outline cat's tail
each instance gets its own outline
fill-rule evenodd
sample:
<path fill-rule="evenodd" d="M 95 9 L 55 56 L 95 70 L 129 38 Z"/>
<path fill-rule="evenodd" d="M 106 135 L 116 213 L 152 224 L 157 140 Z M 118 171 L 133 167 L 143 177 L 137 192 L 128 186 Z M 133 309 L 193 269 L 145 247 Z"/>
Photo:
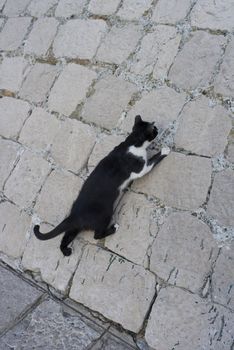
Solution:
<path fill-rule="evenodd" d="M 59 235 L 68 229 L 71 228 L 71 218 L 69 217 L 65 219 L 59 224 L 59 225 L 49 232 L 45 234 L 41 233 L 39 229 L 40 229 L 40 227 L 39 225 L 35 225 L 34 228 L 34 233 L 36 237 L 40 240 L 48 240 L 53 238 Z"/>

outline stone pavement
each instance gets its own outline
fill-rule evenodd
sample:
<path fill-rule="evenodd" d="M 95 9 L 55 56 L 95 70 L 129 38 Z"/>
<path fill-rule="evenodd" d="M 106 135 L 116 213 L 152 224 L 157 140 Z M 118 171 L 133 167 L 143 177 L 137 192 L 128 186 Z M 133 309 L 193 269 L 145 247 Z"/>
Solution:
<path fill-rule="evenodd" d="M 233 126 L 234 104 L 234 4 L 233 0 L 12 0 L 0 0 L 0 248 L 0 294 L 0 349 L 106 349 L 205 350 L 233 350 L 234 346 L 234 214 L 234 137 Z M 155 121 L 161 132 L 151 152 L 167 144 L 172 150 L 169 156 L 146 177 L 135 182 L 125 195 L 116 211 L 116 218 L 120 226 L 118 233 L 101 241 L 95 241 L 91 232 L 83 232 L 73 244 L 73 255 L 64 258 L 59 249 L 61 237 L 45 242 L 36 240 L 31 230 L 35 223 L 40 223 L 44 231 L 58 224 L 66 215 L 82 184 L 99 160 L 124 139 L 130 130 L 136 114 L 141 114 L 144 120 Z M 17 272 L 17 276 L 9 270 L 9 266 Z"/>

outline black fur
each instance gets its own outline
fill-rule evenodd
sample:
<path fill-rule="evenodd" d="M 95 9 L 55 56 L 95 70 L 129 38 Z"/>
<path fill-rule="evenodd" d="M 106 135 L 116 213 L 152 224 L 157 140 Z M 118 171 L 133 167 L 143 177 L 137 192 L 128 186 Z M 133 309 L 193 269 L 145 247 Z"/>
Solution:
<path fill-rule="evenodd" d="M 141 116 L 136 116 L 132 132 L 126 139 L 126 140 L 116 147 L 105 158 L 101 160 L 85 182 L 76 200 L 73 204 L 69 216 L 65 219 L 55 228 L 47 234 L 40 233 L 38 224 L 34 228 L 34 232 L 37 238 L 41 240 L 47 240 L 55 237 L 65 231 L 60 247 L 63 254 L 67 256 L 71 254 L 71 250 L 68 246 L 76 236 L 80 232 L 84 230 L 94 230 L 94 239 L 99 239 L 107 236 L 115 232 L 115 225 L 110 225 L 113 213 L 115 203 L 120 193 L 120 187 L 130 176 L 131 172 L 138 173 L 143 169 L 145 162 L 143 158 L 135 156 L 128 152 L 129 146 L 134 146 L 139 147 L 143 145 L 146 140 L 151 142 L 156 137 L 158 132 L 156 127 L 151 123 L 142 121 Z M 148 160 L 147 165 L 155 165 L 165 157 L 160 152 Z"/>

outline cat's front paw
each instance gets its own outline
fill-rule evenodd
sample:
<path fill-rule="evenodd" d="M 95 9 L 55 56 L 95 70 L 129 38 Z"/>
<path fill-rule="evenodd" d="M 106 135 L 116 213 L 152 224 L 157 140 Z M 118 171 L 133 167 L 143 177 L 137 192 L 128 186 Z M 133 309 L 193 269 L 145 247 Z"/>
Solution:
<path fill-rule="evenodd" d="M 167 147 L 163 147 L 161 150 L 161 155 L 168 155 L 170 152 L 170 148 L 166 146 Z"/>
<path fill-rule="evenodd" d="M 119 228 L 119 224 L 117 223 L 114 224 L 115 232 L 117 232 Z"/>

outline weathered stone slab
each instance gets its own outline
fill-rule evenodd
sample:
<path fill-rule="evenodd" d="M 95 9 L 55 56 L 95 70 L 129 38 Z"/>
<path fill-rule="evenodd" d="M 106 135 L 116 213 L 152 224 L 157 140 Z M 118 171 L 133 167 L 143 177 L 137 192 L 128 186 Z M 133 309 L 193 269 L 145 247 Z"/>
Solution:
<path fill-rule="evenodd" d="M 53 18 L 47 17 L 43 17 L 45 18 L 40 18 L 35 22 L 28 38 L 25 43 L 25 52 L 30 54 L 34 54 L 39 56 L 42 55 L 46 55 L 47 52 L 55 36 L 59 22 Z"/>
<path fill-rule="evenodd" d="M 219 105 L 212 107 L 209 106 L 209 100 L 204 97 L 200 97 L 200 98 L 187 104 L 183 110 L 182 113 L 178 129 L 176 133 L 175 140 L 176 147 L 184 149 L 200 155 L 213 156 L 223 153 L 227 143 L 227 138 L 232 126 L 231 120 L 228 116 L 227 110 Z"/>
<path fill-rule="evenodd" d="M 32 148 L 47 150 L 49 149 L 55 137 L 58 132 L 61 125 L 60 121 L 54 116 L 48 113 L 42 108 L 35 108 L 30 116 L 24 125 L 20 134 L 19 141 L 24 144 Z"/>
<path fill-rule="evenodd" d="M 69 309 L 63 310 L 60 304 L 50 299 L 45 301 L 41 304 L 19 323 L 0 339 L 4 348 L 5 349 L 14 348 L 18 348 L 26 350 L 35 349 L 48 349 L 60 350 L 66 348 L 72 350 L 84 350 L 89 348 L 99 338 L 100 338 L 103 331 L 101 327 L 99 327 L 93 322 L 76 313 Z"/>
<path fill-rule="evenodd" d="M 210 0 L 198 0 L 192 11 L 191 16 L 191 22 L 192 26 L 195 26 L 201 28 L 207 28 L 215 30 L 220 30 L 218 29 L 232 31 L 234 28 L 233 20 L 234 12 L 234 4 L 232 0 L 224 0 L 226 1 L 218 0 L 214 1 Z"/>
<path fill-rule="evenodd" d="M 26 8 L 30 0 L 7 0 L 3 11 L 4 15 L 9 16 L 9 17 L 18 16 L 22 14 Z"/>
<path fill-rule="evenodd" d="M 32 0 L 27 8 L 27 12 L 29 12 L 32 16 L 36 17 L 40 17 L 46 14 L 50 8 L 51 9 L 57 2 L 57 0 L 39 0 L 41 1 L 36 0 Z"/>
<path fill-rule="evenodd" d="M 132 24 L 128 24 L 123 27 L 113 27 L 107 35 L 99 48 L 97 52 L 96 59 L 99 61 L 103 61 L 109 63 L 113 63 L 120 64 L 127 59 L 129 55 L 133 52 L 141 35 L 140 29 L 142 28 L 138 25 Z"/>
<path fill-rule="evenodd" d="M 126 81 L 110 76 L 98 82 L 95 86 L 95 90 L 94 94 L 90 97 L 88 99 L 84 106 L 83 113 L 83 118 L 88 121 L 93 122 L 98 125 L 100 125 L 108 129 L 114 128 L 117 124 L 118 119 L 120 118 L 122 112 L 126 107 L 136 89 L 135 85 Z"/>
<path fill-rule="evenodd" d="M 153 70 L 153 75 L 155 79 L 165 79 L 167 76 L 167 72 L 174 59 L 177 52 L 181 36 L 179 35 L 174 27 L 160 25 L 155 28 L 153 32 L 149 33 L 143 38 L 140 49 L 137 54 L 135 58 L 135 62 L 130 70 L 137 74 L 150 74 Z"/>
<path fill-rule="evenodd" d="M 129 345 L 124 342 L 119 338 L 115 337 L 111 334 L 107 332 L 93 347 L 92 350 L 131 350 L 136 349 L 136 348 Z"/>
<path fill-rule="evenodd" d="M 14 170 L 9 178 L 6 183 L 5 188 L 5 193 L 7 197 L 20 206 L 26 208 L 31 205 L 44 180 L 50 169 L 49 163 L 40 157 L 35 155 L 28 151 L 25 151 L 21 157 Z"/>
<path fill-rule="evenodd" d="M 0 66 L 0 89 L 4 89 L 9 90 L 13 92 L 17 92 L 19 89 L 21 85 L 25 75 L 25 71 L 27 66 L 27 61 L 22 57 L 5 57 L 2 62 Z"/>
<path fill-rule="evenodd" d="M 210 196 L 207 209 L 208 214 L 217 220 L 219 224 L 227 226 L 234 226 L 234 217 L 233 213 L 234 203 L 234 171 L 230 169 L 222 171 L 216 174 Z"/>
<path fill-rule="evenodd" d="M 81 14 L 83 10 L 86 0 L 61 0 L 58 4 L 58 5 L 55 12 L 55 16 L 58 17 L 67 17 L 67 18 L 74 15 L 76 16 Z"/>
<path fill-rule="evenodd" d="M 81 256 L 83 246 L 81 242 L 77 240 L 73 242 L 72 246 L 73 248 L 73 254 L 69 257 L 64 257 L 60 249 L 60 245 L 62 237 L 62 235 L 48 241 L 41 241 L 36 238 L 32 232 L 31 237 L 26 246 L 23 257 L 22 262 L 22 266 L 25 271 L 29 270 L 35 273 L 40 273 L 42 280 L 47 283 L 51 285 L 55 288 L 64 293 L 67 291 L 68 284 L 75 270 L 79 260 Z M 53 228 L 49 225 L 41 225 L 41 232 L 48 232 Z"/>
<path fill-rule="evenodd" d="M 212 269 L 212 264 L 218 256 L 218 247 L 208 226 L 201 222 L 196 218 L 187 213 L 172 213 L 166 220 L 159 232 L 152 247 L 152 252 L 150 260 L 150 270 L 156 273 L 158 276 L 171 284 L 185 288 L 196 293 L 201 292 L 206 280 Z"/>
<path fill-rule="evenodd" d="M 92 82 L 96 77 L 96 73 L 88 68 L 75 64 L 68 64 L 60 75 L 58 79 L 54 85 L 50 94 L 48 104 L 50 109 L 57 111 L 64 114 L 68 116 L 74 111 L 76 107 L 85 97 L 87 91 Z"/>
<path fill-rule="evenodd" d="M 219 74 L 217 76 L 214 83 L 214 91 L 218 93 L 228 97 L 234 97 L 234 64 L 233 60 L 234 52 L 234 40 L 233 37 L 231 41 L 227 46 L 225 54 L 224 59 L 221 65 Z"/>
<path fill-rule="evenodd" d="M 101 39 L 106 31 L 107 29 L 106 23 L 102 20 L 88 20 L 76 19 L 74 20 L 67 21 L 64 25 L 59 28 L 59 31 L 54 41 L 53 48 L 54 53 L 56 57 L 68 57 L 86 59 L 91 59 L 95 54 Z"/>
<path fill-rule="evenodd" d="M 8 138 L 15 139 L 18 135 L 23 125 L 23 124 L 28 116 L 28 114 L 30 107 L 28 103 L 20 100 L 8 97 L 4 97 L 0 99 L 0 134 L 5 137 Z"/>
<path fill-rule="evenodd" d="M 211 163 L 209 159 L 193 156 L 188 156 L 178 153 L 171 152 L 156 168 L 143 178 L 134 182 L 133 186 L 134 190 L 158 197 L 167 205 L 182 209 L 188 209 L 192 210 L 197 208 L 205 202 L 211 179 Z"/>
<path fill-rule="evenodd" d="M 146 200 L 144 196 L 139 195 L 132 193 L 128 193 L 123 198 L 120 205 L 120 212 L 117 208 L 118 214 L 115 214 L 119 227 L 118 231 L 113 235 L 106 238 L 105 242 L 105 246 L 112 251 L 138 264 L 143 265 L 147 256 L 147 250 L 152 243 L 158 229 L 156 222 L 154 219 L 154 205 Z"/>
<path fill-rule="evenodd" d="M 206 32 L 202 31 L 198 31 L 193 34 L 191 39 L 185 44 L 183 48 L 178 54 L 175 59 L 175 61 L 170 70 L 169 77 L 177 86 L 182 88 L 191 90 L 200 87 L 206 86 L 211 78 L 215 68 L 215 66 L 221 55 L 221 50 L 222 46 L 225 42 L 224 36 L 220 35 L 211 35 Z"/>
<path fill-rule="evenodd" d="M 171 24 L 175 24 L 185 18 L 192 4 L 192 0 L 171 0 L 169 1 L 159 0 L 156 5 L 155 9 L 153 13 L 152 20 L 158 23 L 166 24 L 170 23 Z"/>
<path fill-rule="evenodd" d="M 20 258 L 23 253 L 26 241 L 26 235 L 30 225 L 31 220 L 29 216 L 25 213 L 20 211 L 17 207 L 13 205 L 8 202 L 4 202 L 0 204 L 0 251 L 9 256 L 15 258 Z"/>
<path fill-rule="evenodd" d="M 30 24 L 31 20 L 29 17 L 21 17 L 17 18 L 9 18 L 0 34 L 0 50 L 10 51 L 15 50 L 19 47 L 27 32 L 27 30 Z"/>
<path fill-rule="evenodd" d="M 234 311 L 234 290 L 233 286 L 234 274 L 233 268 L 234 264 L 234 244 L 232 243 L 229 245 L 223 247 L 216 263 L 212 277 L 212 292 L 213 300 L 230 308 Z"/>
<path fill-rule="evenodd" d="M 106 15 L 110 15 L 114 13 L 117 9 L 118 6 L 120 2 L 120 0 L 91 0 L 89 4 L 88 9 L 91 13 L 95 14 Z"/>
<path fill-rule="evenodd" d="M 233 163 L 234 163 L 234 143 L 230 143 L 228 147 L 228 160 Z"/>
<path fill-rule="evenodd" d="M 0 292 L 1 296 L 0 301 L 0 332 L 9 327 L 16 318 L 39 298 L 42 292 L 40 292 L 18 277 L 16 275 L 1 267 L 0 268 Z M 6 349 L 8 347 L 3 347 Z"/>
<path fill-rule="evenodd" d="M 78 177 L 70 173 L 55 170 L 50 174 L 45 183 L 41 191 L 36 204 L 35 209 L 37 213 L 43 221 L 48 222 L 52 224 L 57 225 L 69 214 L 71 207 L 79 192 L 83 183 L 83 181 Z"/>
<path fill-rule="evenodd" d="M 220 306 L 215 306 L 203 299 L 195 295 L 181 289 L 173 287 L 168 287 L 161 290 L 154 304 L 148 323 L 146 331 L 146 339 L 149 345 L 155 349 L 166 350 L 176 348 L 179 350 L 185 350 L 192 349 L 196 350 L 200 349 L 221 350 L 230 348 L 233 342 L 232 333 L 234 317 L 233 319 L 233 313 Z"/>
<path fill-rule="evenodd" d="M 17 153 L 19 149 L 19 145 L 13 142 L 7 140 L 1 139 L 0 140 L 0 165 L 1 163 L 0 172 L 0 188 L 2 188 L 5 181 L 10 174 L 10 172 L 13 168 L 13 166 L 17 158 Z"/>
<path fill-rule="evenodd" d="M 68 119 L 60 123 L 61 127 L 54 140 L 51 150 L 51 154 L 55 161 L 67 169 L 75 172 L 76 173 L 82 169 L 85 165 L 88 160 L 88 158 L 95 143 L 96 135 L 94 129 L 89 126 L 82 123 L 74 119 Z"/>
<path fill-rule="evenodd" d="M 136 20 L 140 18 L 149 8 L 152 2 L 151 0 L 137 0 L 139 1 L 133 0 L 124 0 L 120 9 L 117 13 L 117 17 L 118 16 L 123 19 L 128 20 Z"/>
<path fill-rule="evenodd" d="M 150 93 L 143 93 L 141 99 L 135 103 L 135 104 L 132 108 L 128 113 L 126 118 L 123 123 L 121 128 L 129 133 L 131 131 L 134 124 L 134 120 L 136 115 L 140 114 L 142 117 L 142 119 L 151 122 L 155 122 L 157 127 L 162 128 L 166 128 L 176 119 L 184 104 L 187 96 L 183 93 L 178 93 L 174 90 L 165 86 L 159 89 L 151 91 Z"/>
<path fill-rule="evenodd" d="M 88 307 L 101 313 L 106 317 L 121 324 L 125 328 L 134 332 L 138 332 L 142 325 L 145 316 L 155 292 L 155 277 L 150 272 L 139 266 L 134 265 L 111 253 L 95 246 L 89 245 L 85 249 L 81 260 L 74 277 L 70 293 L 70 297 Z M 108 308 L 105 302 L 108 300 Z M 89 273 L 92 269 L 92 274 Z"/>
<path fill-rule="evenodd" d="M 29 100 L 29 101 L 38 103 L 44 101 L 54 81 L 58 71 L 58 67 L 48 64 L 36 63 L 31 69 L 20 90 L 20 96 L 25 99 Z"/>

